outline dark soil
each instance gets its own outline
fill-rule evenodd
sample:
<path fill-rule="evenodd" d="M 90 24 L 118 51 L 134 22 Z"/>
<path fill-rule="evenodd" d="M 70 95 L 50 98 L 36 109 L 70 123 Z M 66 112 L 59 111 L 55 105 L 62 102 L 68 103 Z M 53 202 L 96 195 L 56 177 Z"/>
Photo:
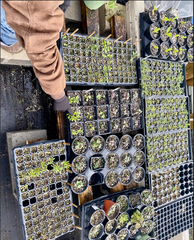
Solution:
<path fill-rule="evenodd" d="M 141 102 L 136 102 L 138 103 L 132 103 L 131 106 L 131 115 L 133 116 L 140 115 L 142 113 L 141 108 Z"/>
<path fill-rule="evenodd" d="M 186 25 L 187 33 L 189 34 L 193 34 L 193 27 L 191 30 L 192 25 L 193 26 L 191 22 L 189 21 L 187 21 Z M 189 28 L 190 28 L 190 29 L 189 30 Z"/>
<path fill-rule="evenodd" d="M 144 145 L 144 139 L 142 135 L 137 134 L 137 135 L 134 136 L 133 140 L 133 144 L 136 149 L 141 149 Z"/>
<path fill-rule="evenodd" d="M 109 90 L 108 95 L 109 93 L 109 104 L 114 104 L 119 103 L 119 91 L 118 90 L 114 91 L 115 90 Z"/>
<path fill-rule="evenodd" d="M 139 91 L 141 90 L 137 89 L 131 89 L 131 100 L 132 104 L 134 102 L 139 102 L 140 100 L 139 95 Z"/>
<path fill-rule="evenodd" d="M 104 146 L 104 141 L 102 137 L 96 136 L 92 138 L 90 142 L 90 147 L 93 152 L 98 153 L 102 151 Z"/>
<path fill-rule="evenodd" d="M 117 202 L 120 206 L 120 212 L 125 212 L 127 210 L 128 206 L 128 204 L 126 196 L 124 194 L 122 197 L 122 195 L 118 197 L 116 201 L 116 204 Z"/>
<path fill-rule="evenodd" d="M 194 36 L 190 35 L 187 37 L 187 44 L 189 48 L 192 48 L 193 46 L 193 37 Z"/>
<path fill-rule="evenodd" d="M 169 52 L 166 52 L 167 48 L 168 50 L 168 45 L 164 42 L 162 42 L 161 45 L 161 53 L 162 57 L 167 58 L 169 56 Z"/>
<path fill-rule="evenodd" d="M 124 152 L 121 156 L 120 158 L 120 162 L 123 167 L 129 167 L 130 164 L 132 160 L 131 156 L 128 152 Z"/>
<path fill-rule="evenodd" d="M 74 92 L 68 91 L 67 95 L 68 95 L 69 102 L 70 106 L 81 106 L 81 91 L 75 91 L 77 92 L 73 91 Z"/>
<path fill-rule="evenodd" d="M 154 10 L 154 12 L 151 8 L 149 11 L 149 15 L 150 19 L 154 22 L 156 22 L 160 19 L 159 18 L 158 10 Z"/>
<path fill-rule="evenodd" d="M 122 131 L 130 131 L 132 129 L 131 126 L 131 118 L 123 118 L 122 121 Z"/>
<path fill-rule="evenodd" d="M 182 24 L 181 23 L 185 22 L 185 20 L 181 18 L 179 18 L 178 21 L 178 27 L 180 31 L 181 32 L 185 32 L 186 28 L 186 23 Z"/>
<path fill-rule="evenodd" d="M 73 190 L 77 193 L 83 192 L 87 187 L 87 182 L 85 177 L 83 176 L 76 176 L 72 181 L 72 183 L 71 183 L 73 186 Z"/>
<path fill-rule="evenodd" d="M 91 162 L 92 160 L 91 167 L 92 165 L 92 170 L 98 170 L 104 168 L 104 161 L 103 157 L 92 157 L 92 158 Z"/>
<path fill-rule="evenodd" d="M 129 236 L 132 237 L 136 235 L 139 230 L 135 225 L 132 225 L 129 229 Z"/>
<path fill-rule="evenodd" d="M 191 49 L 189 49 L 187 53 L 187 55 L 189 62 L 193 62 L 193 48 Z"/>
<path fill-rule="evenodd" d="M 159 44 L 155 42 L 152 41 L 150 45 L 150 49 L 153 56 L 154 55 L 155 56 L 159 54 Z M 157 50 L 156 48 L 157 46 Z"/>
<path fill-rule="evenodd" d="M 118 140 L 116 136 L 112 135 L 108 137 L 106 141 L 106 147 L 109 151 L 113 151 L 117 149 L 118 147 Z"/>
<path fill-rule="evenodd" d="M 178 22 L 176 18 L 174 21 L 171 20 L 169 23 L 169 24 L 171 27 L 171 29 L 173 29 L 177 27 L 177 24 Z M 175 17 L 174 15 L 172 15 L 168 16 L 172 19 Z"/>
<path fill-rule="evenodd" d="M 109 234 L 106 238 L 105 240 L 115 240 L 116 238 L 114 234 Z"/>
<path fill-rule="evenodd" d="M 179 33 L 178 42 L 180 46 L 185 46 L 187 42 L 187 38 L 183 38 L 187 36 L 186 35 L 185 33 Z"/>
<path fill-rule="evenodd" d="M 139 182 L 143 180 L 144 173 L 142 168 L 140 167 L 138 167 L 134 170 L 133 175 L 133 179 L 138 182 Z"/>
<path fill-rule="evenodd" d="M 130 140 L 129 136 L 125 135 L 121 137 L 123 138 L 120 139 L 120 147 L 125 150 L 128 150 L 131 146 L 131 138 Z"/>
<path fill-rule="evenodd" d="M 97 105 L 106 105 L 107 103 L 107 91 L 99 90 L 97 91 L 96 92 L 96 101 Z"/>
<path fill-rule="evenodd" d="M 118 155 L 114 153 L 111 153 L 107 155 L 106 160 L 106 164 L 109 169 L 115 169 L 119 164 L 119 159 Z"/>
<path fill-rule="evenodd" d="M 94 226 L 99 224 L 103 221 L 104 217 L 105 216 L 103 211 L 102 210 L 99 210 L 95 211 L 92 215 L 90 219 L 91 224 Z"/>
<path fill-rule="evenodd" d="M 97 122 L 93 121 L 87 121 L 89 122 L 85 122 L 85 133 L 86 137 L 91 137 L 97 134 Z"/>
<path fill-rule="evenodd" d="M 105 232 L 107 233 L 111 233 L 113 230 L 115 226 L 116 222 L 115 220 L 112 220 L 108 221 L 105 227 Z"/>
<path fill-rule="evenodd" d="M 89 106 L 94 105 L 94 91 L 82 91 L 83 106 L 84 105 L 88 105 Z"/>
<path fill-rule="evenodd" d="M 109 129 L 108 131 L 108 121 L 99 121 L 99 134 L 101 134 L 108 133 Z"/>
<path fill-rule="evenodd" d="M 130 205 L 134 208 L 136 206 L 140 205 L 141 203 L 141 199 L 139 194 L 134 194 L 129 196 Z"/>
<path fill-rule="evenodd" d="M 145 159 L 145 157 L 142 151 L 136 151 L 133 157 L 133 162 L 134 160 L 135 165 L 141 166 Z"/>
<path fill-rule="evenodd" d="M 108 118 L 108 113 L 107 106 L 98 106 L 97 109 L 97 113 L 98 119 L 104 119 Z"/>
<path fill-rule="evenodd" d="M 125 89 L 121 89 L 120 92 L 120 102 L 123 103 L 129 103 L 130 101 L 130 94 L 129 90 Z"/>
<path fill-rule="evenodd" d="M 159 28 L 159 25 L 157 24 L 158 25 L 152 24 L 150 26 L 150 33 L 153 39 L 158 39 L 160 35 L 160 29 L 158 33 L 156 33 L 153 31 L 157 28 Z"/>
<path fill-rule="evenodd" d="M 173 31 L 170 31 L 172 35 L 171 39 L 170 37 L 170 41 L 172 44 L 176 44 L 178 40 L 178 37 L 175 36 L 178 34 L 176 30 L 171 30 Z"/>
<path fill-rule="evenodd" d="M 127 237 L 128 231 L 125 227 L 124 229 L 120 230 L 117 235 L 117 240 L 120 240 L 125 239 L 126 235 Z"/>
<path fill-rule="evenodd" d="M 97 225 L 97 226 L 92 227 L 89 233 L 89 237 L 90 239 L 94 239 L 97 238 L 101 231 L 101 227 L 103 227 L 101 225 Z"/>
<path fill-rule="evenodd" d="M 119 178 L 117 173 L 113 171 L 111 171 L 107 174 L 106 179 L 106 185 L 109 187 L 115 187 L 117 185 L 118 181 Z"/>
<path fill-rule="evenodd" d="M 129 184 L 129 183 L 131 179 L 131 172 L 127 169 L 126 169 L 122 170 L 122 172 L 120 174 L 120 180 L 122 184 Z"/>
<path fill-rule="evenodd" d="M 84 172 L 86 170 L 87 166 L 87 162 L 86 158 L 82 156 L 79 156 L 75 158 L 72 163 L 72 168 L 74 171 L 75 172 L 79 174 Z"/>
<path fill-rule="evenodd" d="M 83 123 L 72 123 L 71 126 L 71 130 L 72 136 L 73 138 L 79 136 L 83 136 L 84 134 L 84 132 Z"/>
<path fill-rule="evenodd" d="M 129 219 L 129 215 L 126 213 L 122 213 L 122 215 L 121 213 L 117 219 L 117 228 L 122 228 L 128 223 Z"/>
<path fill-rule="evenodd" d="M 89 107 L 84 107 L 84 117 L 85 121 L 90 121 L 95 120 L 95 108 L 91 106 L 87 106 Z"/>
<path fill-rule="evenodd" d="M 175 45 L 173 45 L 171 46 L 172 50 L 170 51 L 170 55 L 173 59 L 177 59 L 178 53 L 179 52 L 178 49 L 179 50 L 177 46 Z M 176 53 L 175 50 L 177 50 L 177 51 Z"/>
<path fill-rule="evenodd" d="M 168 21 L 164 21 L 162 20 L 166 17 L 168 17 L 166 13 L 167 12 L 161 12 L 159 13 L 160 15 L 160 21 L 163 26 L 167 26 L 169 22 Z"/>
<path fill-rule="evenodd" d="M 121 116 L 124 117 L 129 117 L 130 116 L 129 105 L 130 104 L 124 104 L 120 105 L 121 107 Z"/>
<path fill-rule="evenodd" d="M 88 145 L 86 139 L 82 137 L 79 137 L 75 139 L 72 144 L 72 149 L 75 153 L 79 155 L 85 153 L 87 150 L 88 149 Z"/>
<path fill-rule="evenodd" d="M 141 127 L 141 121 L 139 120 L 141 120 L 140 116 L 136 116 L 132 118 L 133 122 L 132 120 L 133 124 L 133 130 L 138 129 L 142 128 Z"/>
<path fill-rule="evenodd" d="M 181 60 L 185 59 L 186 54 L 186 50 L 183 46 L 182 48 L 179 48 L 179 57 Z"/>
<path fill-rule="evenodd" d="M 109 105 L 109 108 L 110 118 L 116 118 L 120 117 L 120 112 L 119 105 L 117 104 L 112 104 L 114 105 Z"/>
<path fill-rule="evenodd" d="M 166 32 L 167 28 L 163 27 L 161 29 L 161 39 L 163 42 L 167 42 L 169 39 L 169 38 L 166 34 Z"/>
<path fill-rule="evenodd" d="M 118 119 L 114 119 L 110 121 L 111 131 L 113 133 L 121 132 L 121 122 L 120 118 Z"/>

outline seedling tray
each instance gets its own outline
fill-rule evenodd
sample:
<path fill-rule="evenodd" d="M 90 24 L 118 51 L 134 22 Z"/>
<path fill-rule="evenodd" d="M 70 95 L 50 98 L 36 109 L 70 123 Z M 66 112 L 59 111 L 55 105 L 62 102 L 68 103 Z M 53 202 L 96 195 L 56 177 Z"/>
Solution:
<path fill-rule="evenodd" d="M 170 203 L 171 202 L 189 195 L 193 194 L 193 164 L 192 162 L 190 163 L 186 163 L 179 166 L 163 172 L 155 174 L 149 174 L 150 185 L 153 195 L 154 199 L 153 204 L 154 208 L 157 208 Z"/>
<path fill-rule="evenodd" d="M 64 62 L 64 68 L 66 76 L 66 84 L 68 85 L 103 86 L 113 86 L 117 85 L 121 86 L 132 86 L 138 83 L 137 81 L 136 68 L 136 57 L 132 56 L 133 53 L 136 53 L 136 47 L 130 41 L 125 44 L 121 41 L 114 42 L 115 39 L 109 39 L 104 42 L 105 38 L 100 37 L 90 37 L 89 39 L 87 35 L 74 34 L 72 37 L 70 33 L 67 33 L 64 37 L 63 34 L 65 33 L 61 33 L 60 42 L 60 51 L 62 58 Z"/>
<path fill-rule="evenodd" d="M 144 19 L 144 18 L 146 14 L 145 12 L 142 13 L 140 13 L 140 29 L 141 47 L 141 55 L 143 58 L 149 56 L 151 58 L 159 59 L 163 59 L 165 60 L 169 59 L 172 61 L 176 61 L 187 62 L 187 57 L 183 60 L 179 59 L 179 57 L 178 56 L 177 60 L 174 60 L 168 56 L 167 59 L 164 58 L 161 54 L 161 53 L 157 56 L 152 55 L 148 55 L 145 50 L 147 45 L 153 40 L 148 39 L 148 37 L 146 35 L 146 31 L 150 26 L 152 24 L 147 23 Z M 173 45 L 172 44 L 169 39 L 166 43 L 168 44 L 169 48 Z M 163 42 L 161 38 L 160 36 L 158 40 L 160 44 Z M 159 21 L 158 23 L 160 28 L 162 27 L 161 23 Z M 187 37 L 189 36 L 186 30 L 185 32 L 184 32 Z M 187 47 L 186 49 L 186 56 L 187 54 Z M 178 45 L 179 46 L 177 41 L 176 45 Z M 167 29 L 169 27 L 168 25 Z M 173 30 L 172 27 L 171 30 Z M 178 32 L 177 33 L 178 35 Z M 179 47 L 178 48 L 179 50 Z"/>
<path fill-rule="evenodd" d="M 154 221 L 156 225 L 154 229 L 154 237 L 158 239 L 159 240 L 166 240 L 170 239 L 183 232 L 189 229 L 193 228 L 193 197 L 192 195 L 184 198 L 171 203 L 163 207 L 160 207 L 154 211 L 158 214 L 154 216 Z"/>
<path fill-rule="evenodd" d="M 130 195 L 140 193 L 144 190 L 146 189 L 144 188 L 136 188 L 138 189 L 128 190 L 122 191 L 122 193 L 120 192 L 115 193 L 101 197 L 97 199 L 91 201 L 82 205 L 81 213 L 82 219 L 82 225 L 81 240 L 87 240 L 89 231 L 91 228 L 90 222 L 86 219 L 86 214 L 90 209 L 90 207 L 95 206 L 101 209 L 103 209 L 105 199 L 112 200 L 110 201 L 116 202 L 116 200 L 120 195 L 124 195 L 127 196 L 128 199 Z M 126 211 L 128 214 L 131 210 L 135 209 L 139 209 L 139 210 L 144 206 L 141 202 L 141 205 L 139 205 L 134 208 L 133 208 L 129 206 L 128 210 Z M 108 221 L 106 217 L 104 221 L 103 222 L 104 227 Z M 152 231 L 149 235 L 152 237 L 154 236 L 154 232 L 152 229 Z M 106 239 L 104 238 L 108 235 L 104 234 L 101 239 Z M 116 230 L 116 234 L 118 231 L 119 230 Z"/>
<path fill-rule="evenodd" d="M 127 150 L 123 150 L 120 146 L 120 143 L 115 151 L 110 151 L 105 147 L 104 147 L 103 151 L 98 154 L 98 153 L 95 154 L 89 147 L 86 153 L 81 156 L 84 156 L 86 158 L 87 162 L 87 170 L 81 175 L 86 175 L 84 176 L 88 179 L 89 185 L 93 186 L 98 185 L 105 183 L 105 178 L 108 172 L 111 171 L 116 171 L 118 174 L 119 175 L 123 169 L 129 169 L 131 173 L 131 179 L 133 179 L 132 177 L 133 173 L 137 166 L 134 163 L 133 157 L 134 153 L 139 149 L 136 149 L 131 143 L 131 147 Z M 105 163 L 104 168 L 98 171 L 95 170 L 95 171 L 90 168 L 91 160 L 92 157 L 96 157 L 97 156 L 104 157 Z M 114 153 L 118 155 L 119 159 L 119 163 L 117 167 L 114 169 L 109 169 L 106 165 L 106 158 L 108 154 L 113 153 Z M 120 162 L 120 158 L 123 153 L 129 153 L 132 159 L 130 165 L 127 167 L 123 167 Z M 74 154 L 72 150 L 71 152 L 71 156 L 72 162 L 77 155 Z M 144 169 L 146 173 L 145 166 L 145 161 L 141 167 L 144 168 Z M 73 180 L 73 178 L 75 175 L 74 173 L 71 177 Z M 144 148 L 139 151 L 142 151 L 144 154 Z M 106 138 L 105 140 L 105 144 L 106 146 Z M 144 175 L 144 180 L 145 178 L 145 173 Z"/>
<path fill-rule="evenodd" d="M 47 162 L 49 158 L 54 158 L 54 163 L 60 163 L 67 159 L 66 148 L 64 144 L 64 140 L 53 140 L 51 141 L 45 141 L 15 148 L 12 151 L 13 164 L 16 178 L 16 186 L 19 206 L 22 222 L 22 227 L 24 239 L 38 239 L 41 237 L 41 233 L 45 235 L 50 239 L 54 239 L 67 233 L 74 231 L 74 219 L 71 213 L 73 213 L 73 208 L 70 204 L 72 201 L 72 195 L 67 183 L 69 177 L 67 172 L 63 169 L 62 174 L 52 172 L 52 168 L 49 164 L 46 171 L 42 171 L 39 176 L 37 175 L 31 179 L 18 177 L 20 174 L 36 167 L 40 167 L 42 162 Z"/>

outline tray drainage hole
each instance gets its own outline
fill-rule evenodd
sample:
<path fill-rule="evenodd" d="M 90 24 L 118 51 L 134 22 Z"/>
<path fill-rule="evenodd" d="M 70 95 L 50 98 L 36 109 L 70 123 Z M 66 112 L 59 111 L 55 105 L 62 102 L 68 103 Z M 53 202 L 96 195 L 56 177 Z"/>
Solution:
<path fill-rule="evenodd" d="M 189 164 L 189 168 L 193 169 L 193 164 L 191 164 L 193 163 Z"/>
<path fill-rule="evenodd" d="M 184 194 L 184 190 L 182 190 L 181 193 L 182 197 Z"/>
<path fill-rule="evenodd" d="M 188 165 L 185 165 L 184 168 L 186 171 L 188 169 Z"/>
<path fill-rule="evenodd" d="M 189 170 L 189 174 L 192 174 L 192 170 Z"/>
<path fill-rule="evenodd" d="M 189 191 L 191 194 L 193 192 L 193 188 L 190 188 Z"/>
<path fill-rule="evenodd" d="M 30 203 L 32 204 L 36 203 L 36 198 L 34 197 L 30 199 Z"/>
<path fill-rule="evenodd" d="M 61 188 L 62 187 L 62 183 L 60 182 L 56 184 L 57 189 L 58 188 Z"/>
<path fill-rule="evenodd" d="M 57 156 L 52 157 L 54 158 L 53 162 L 58 162 L 59 161 L 59 157 Z"/>
<path fill-rule="evenodd" d="M 180 177 L 183 177 L 184 175 L 182 171 L 180 174 Z"/>
<path fill-rule="evenodd" d="M 185 194 L 189 194 L 189 190 L 187 189 L 185 192 Z"/>
<path fill-rule="evenodd" d="M 23 200 L 23 206 L 25 207 L 29 205 L 29 200 L 25 200 L 24 202 Z"/>
<path fill-rule="evenodd" d="M 189 184 L 187 182 L 185 185 L 185 188 L 188 188 L 189 186 Z"/>
<path fill-rule="evenodd" d="M 154 208 L 157 207 L 157 202 L 154 202 Z"/>
<path fill-rule="evenodd" d="M 47 167 L 48 170 L 53 170 L 52 164 L 49 164 Z"/>
<path fill-rule="evenodd" d="M 34 189 L 34 184 L 33 183 L 29 185 L 28 186 L 29 191 L 30 190 Z"/>
<path fill-rule="evenodd" d="M 61 162 L 63 160 L 65 160 L 65 155 L 61 155 L 60 158 Z"/>
<path fill-rule="evenodd" d="M 55 197 L 51 199 L 51 200 L 53 204 L 57 202 L 57 198 Z"/>
<path fill-rule="evenodd" d="M 53 185 L 50 185 L 50 190 L 54 190 L 55 188 L 55 184 L 51 184 Z"/>
<path fill-rule="evenodd" d="M 58 189 L 57 191 L 57 195 L 61 195 L 63 193 L 62 189 Z"/>
<path fill-rule="evenodd" d="M 184 189 L 184 185 L 183 184 L 179 187 L 182 189 Z"/>

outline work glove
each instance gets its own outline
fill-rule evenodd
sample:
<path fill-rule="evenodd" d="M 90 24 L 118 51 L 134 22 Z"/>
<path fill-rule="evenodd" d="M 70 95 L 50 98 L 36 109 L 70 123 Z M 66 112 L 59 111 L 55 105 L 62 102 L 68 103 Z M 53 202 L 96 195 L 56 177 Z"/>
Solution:
<path fill-rule="evenodd" d="M 70 115 L 73 115 L 73 112 L 69 104 L 69 100 L 65 94 L 62 98 L 58 99 L 54 99 L 53 102 L 53 109 L 57 111 L 61 111 L 63 112 L 68 111 Z"/>

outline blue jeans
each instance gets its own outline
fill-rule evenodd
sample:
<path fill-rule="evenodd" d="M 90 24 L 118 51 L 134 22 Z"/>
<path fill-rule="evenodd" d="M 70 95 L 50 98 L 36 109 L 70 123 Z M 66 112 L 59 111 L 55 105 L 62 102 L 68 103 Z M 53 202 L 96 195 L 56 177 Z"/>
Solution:
<path fill-rule="evenodd" d="M 0 39 L 3 43 L 9 46 L 13 45 L 14 43 L 18 42 L 17 38 L 16 38 L 14 30 L 7 24 L 5 16 L 5 12 L 3 8 L 2 7 L 2 1 L 0 1 L 1 7 L 1 29 L 0 33 L 1 31 Z"/>

